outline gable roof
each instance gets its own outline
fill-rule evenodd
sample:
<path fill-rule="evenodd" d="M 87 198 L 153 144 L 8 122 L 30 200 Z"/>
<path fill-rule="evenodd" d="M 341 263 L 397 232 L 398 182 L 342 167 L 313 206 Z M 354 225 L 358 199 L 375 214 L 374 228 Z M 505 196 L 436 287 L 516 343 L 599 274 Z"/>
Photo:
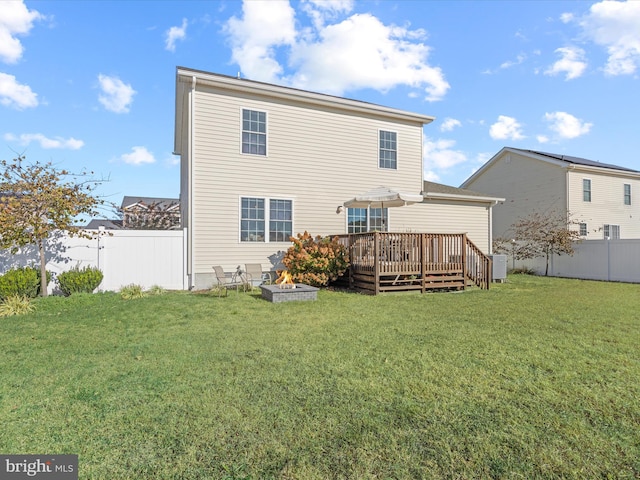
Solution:
<path fill-rule="evenodd" d="M 141 206 L 145 206 L 154 205 L 162 209 L 173 209 L 179 207 L 179 199 L 172 198 L 152 197 L 146 197 L 124 196 L 121 206 L 122 209 L 126 209 L 137 205 Z"/>
<path fill-rule="evenodd" d="M 530 158 L 548 162 L 562 167 L 567 168 L 572 165 L 582 167 L 589 169 L 595 168 L 600 169 L 605 169 L 635 177 L 635 176 L 640 175 L 640 171 L 611 164 L 604 163 L 579 157 L 551 153 L 532 150 L 509 147 L 504 147 L 461 184 L 462 188 L 469 185 L 494 163 L 506 152 L 511 152 L 523 155 Z"/>
<path fill-rule="evenodd" d="M 604 163 L 579 157 L 570 156 L 545 152 L 521 149 L 509 147 L 510 150 L 538 155 L 573 164 L 595 167 L 612 169 L 636 173 L 640 173 L 640 171 L 632 169 L 611 164 Z"/>
<path fill-rule="evenodd" d="M 424 181 L 422 194 L 425 200 L 430 199 L 442 199 L 464 201 L 462 200 L 494 203 L 494 204 L 505 200 L 506 199 L 491 196 L 464 188 L 454 187 L 438 183 L 428 181 Z"/>

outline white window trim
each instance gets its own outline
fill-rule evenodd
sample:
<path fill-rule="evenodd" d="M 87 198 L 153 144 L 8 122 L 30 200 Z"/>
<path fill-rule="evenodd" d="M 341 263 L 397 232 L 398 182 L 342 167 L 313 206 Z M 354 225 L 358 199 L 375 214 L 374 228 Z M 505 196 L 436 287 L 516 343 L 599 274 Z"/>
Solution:
<path fill-rule="evenodd" d="M 377 135 L 377 143 L 376 154 L 377 166 L 378 170 L 389 172 L 397 172 L 399 169 L 400 160 L 399 135 L 398 131 L 389 129 L 379 128 Z M 396 167 L 394 168 L 380 167 L 380 140 L 381 132 L 395 133 L 396 137 Z"/>
<path fill-rule="evenodd" d="M 632 205 L 632 188 L 630 183 L 624 183 L 623 186 L 623 206 L 626 207 L 631 207 Z M 626 201 L 626 194 L 625 187 L 628 186 L 629 188 L 629 201 L 628 205 L 625 201 Z"/>
<path fill-rule="evenodd" d="M 239 113 L 239 133 L 240 131 L 239 139 L 239 151 L 240 155 L 252 157 L 253 158 L 258 157 L 265 158 L 269 157 L 269 140 L 270 136 L 269 129 L 270 127 L 269 114 L 268 110 L 255 107 L 241 106 Z M 266 131 L 265 133 L 266 137 L 265 151 L 265 155 L 246 153 L 242 151 L 242 147 L 243 121 L 243 110 L 247 110 L 260 112 L 265 113 Z"/>
<path fill-rule="evenodd" d="M 270 230 L 269 226 L 270 220 L 270 200 L 285 200 L 291 202 L 291 210 L 292 218 L 291 222 L 292 230 L 292 236 L 296 236 L 295 223 L 295 202 L 294 198 L 288 196 L 270 195 L 272 196 L 249 194 L 243 194 L 238 196 L 238 221 L 237 225 L 238 237 L 238 243 L 244 245 L 259 245 L 271 243 L 278 244 L 290 243 L 289 240 L 283 241 L 270 241 Z M 262 199 L 265 203 L 265 217 L 264 221 L 265 225 L 265 233 L 264 231 L 265 240 L 261 242 L 242 241 L 242 199 L 244 198 Z"/>
<path fill-rule="evenodd" d="M 386 232 L 391 232 L 391 217 L 390 212 L 391 208 L 387 207 L 383 207 L 387 210 L 386 223 Z M 347 207 L 346 212 L 345 219 L 345 233 L 349 235 L 349 218 L 348 209 Z M 365 207 L 367 208 L 367 232 L 359 232 L 362 233 L 373 233 L 370 229 L 370 222 L 369 207 Z"/>
<path fill-rule="evenodd" d="M 582 178 L 581 187 L 582 195 L 582 199 L 583 203 L 592 203 L 593 201 L 593 182 L 591 178 Z M 585 191 L 584 186 L 584 181 L 588 179 L 590 188 L 589 191 L 589 195 L 590 199 L 588 201 L 584 199 L 584 195 Z"/>

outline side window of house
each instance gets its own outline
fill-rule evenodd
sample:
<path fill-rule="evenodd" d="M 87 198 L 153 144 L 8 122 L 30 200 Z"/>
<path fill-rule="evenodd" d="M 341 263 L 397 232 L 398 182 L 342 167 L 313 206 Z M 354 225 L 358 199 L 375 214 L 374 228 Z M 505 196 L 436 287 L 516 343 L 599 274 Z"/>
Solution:
<path fill-rule="evenodd" d="M 379 130 L 379 167 L 389 169 L 397 169 L 397 136 L 396 132 L 394 132 Z"/>
<path fill-rule="evenodd" d="M 582 236 L 587 236 L 588 232 L 587 231 L 587 224 L 585 223 L 580 223 L 579 226 L 579 235 Z"/>
<path fill-rule="evenodd" d="M 362 233 L 370 231 L 387 231 L 388 223 L 388 208 L 347 208 L 347 219 L 348 224 L 347 229 L 348 233 Z"/>
<path fill-rule="evenodd" d="M 292 201 L 290 200 L 270 199 L 269 242 L 288 242 L 292 234 Z"/>
<path fill-rule="evenodd" d="M 258 198 L 241 198 L 241 217 L 240 238 L 242 242 L 265 242 L 265 203 L 264 199 Z"/>
<path fill-rule="evenodd" d="M 257 198 L 243 197 L 241 201 L 240 236 L 241 242 L 266 242 L 268 237 L 268 242 L 288 242 L 293 230 L 292 226 L 293 222 L 292 204 L 291 200 Z M 267 238 L 266 221 L 267 216 L 269 218 L 268 227 L 268 236 Z"/>
<path fill-rule="evenodd" d="M 267 135 L 266 124 L 266 112 L 255 111 L 247 109 L 242 109 L 242 153 L 266 156 Z"/>
<path fill-rule="evenodd" d="M 607 239 L 620 239 L 620 227 L 619 225 L 615 225 L 605 224 L 603 227 L 604 238 Z"/>
<path fill-rule="evenodd" d="M 624 205 L 631 205 L 631 185 L 629 184 L 624 184 Z"/>
<path fill-rule="evenodd" d="M 587 202 L 591 202 L 591 180 L 589 179 L 583 179 L 583 201 Z"/>

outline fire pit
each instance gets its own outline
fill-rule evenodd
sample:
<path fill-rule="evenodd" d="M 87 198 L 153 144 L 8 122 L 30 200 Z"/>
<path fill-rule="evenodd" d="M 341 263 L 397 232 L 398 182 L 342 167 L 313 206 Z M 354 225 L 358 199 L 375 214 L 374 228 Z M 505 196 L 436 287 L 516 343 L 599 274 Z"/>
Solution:
<path fill-rule="evenodd" d="M 261 285 L 262 294 L 262 298 L 274 303 L 293 301 L 305 301 L 316 300 L 318 288 L 303 284 L 295 284 L 292 276 L 287 270 L 277 272 L 279 276 L 274 285 Z"/>
<path fill-rule="evenodd" d="M 293 301 L 312 301 L 317 299 L 317 292 L 319 289 L 315 287 L 303 284 L 292 284 L 292 287 L 288 286 L 286 288 L 282 288 L 278 285 L 261 285 L 260 287 L 262 291 L 262 298 L 274 303 Z"/>

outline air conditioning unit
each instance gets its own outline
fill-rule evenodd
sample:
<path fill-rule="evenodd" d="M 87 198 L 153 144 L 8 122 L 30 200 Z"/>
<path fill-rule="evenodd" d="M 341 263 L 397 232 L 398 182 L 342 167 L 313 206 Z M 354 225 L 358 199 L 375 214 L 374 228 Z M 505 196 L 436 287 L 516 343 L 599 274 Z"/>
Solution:
<path fill-rule="evenodd" d="M 493 264 L 492 273 L 492 277 L 494 282 L 502 283 L 506 280 L 507 276 L 507 256 L 502 254 L 488 255 L 492 260 L 492 266 Z"/>

